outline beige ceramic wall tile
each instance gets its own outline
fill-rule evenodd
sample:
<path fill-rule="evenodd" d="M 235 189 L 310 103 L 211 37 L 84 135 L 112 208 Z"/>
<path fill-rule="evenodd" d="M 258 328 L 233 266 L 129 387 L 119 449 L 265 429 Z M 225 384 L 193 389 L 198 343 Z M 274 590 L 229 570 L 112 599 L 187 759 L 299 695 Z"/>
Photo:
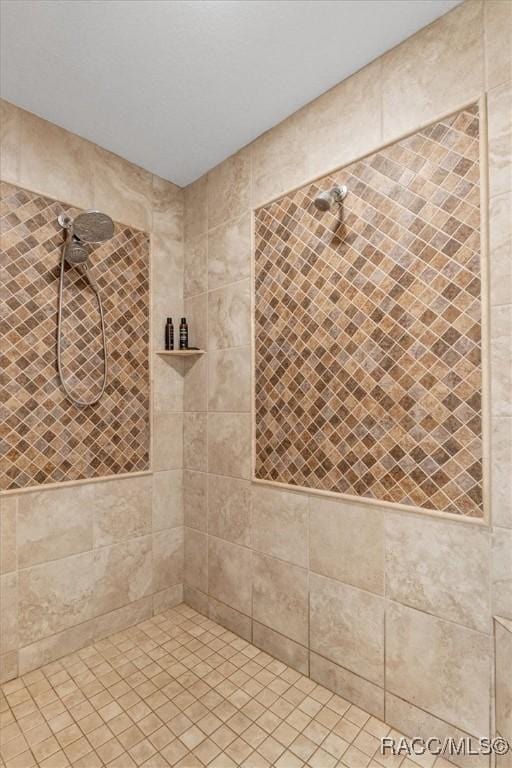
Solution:
<path fill-rule="evenodd" d="M 312 571 L 379 594 L 384 593 L 384 515 L 380 510 L 340 501 L 322 499 L 317 496 L 310 496 L 310 567 Z"/>
<path fill-rule="evenodd" d="M 93 620 L 93 633 L 95 641 L 100 640 L 113 634 L 124 630 L 151 617 L 153 612 L 153 601 L 151 596 L 146 597 L 98 617 Z"/>
<path fill-rule="evenodd" d="M 491 439 L 492 465 L 491 493 L 492 497 L 492 520 L 495 525 L 512 528 L 512 505 L 509 501 L 512 497 L 512 418 L 493 418 Z"/>
<path fill-rule="evenodd" d="M 210 597 L 208 605 L 208 614 L 211 619 L 221 625 L 233 632 L 247 641 L 251 642 L 252 632 L 252 623 L 250 618 L 229 606 Z"/>
<path fill-rule="evenodd" d="M 152 370 L 153 407 L 155 412 L 183 411 L 184 379 L 184 361 L 178 358 L 153 355 Z M 163 318 L 157 327 L 161 332 L 156 343 L 158 349 L 164 349 L 164 332 L 165 318 Z"/>
<path fill-rule="evenodd" d="M 92 163 L 96 148 L 85 140 L 28 112 L 21 111 L 20 161 L 19 166 L 19 184 L 24 187 L 82 208 L 94 208 Z"/>
<path fill-rule="evenodd" d="M 310 574 L 310 644 L 311 650 L 333 661 L 360 676 L 383 687 L 384 683 L 384 602 L 383 598 L 314 574 Z"/>
<path fill-rule="evenodd" d="M 207 413 L 186 413 L 184 416 L 184 429 L 183 433 L 184 453 L 184 465 L 185 469 L 207 472 Z"/>
<path fill-rule="evenodd" d="M 148 232 L 150 231 L 152 222 L 152 174 L 147 171 L 100 147 L 95 146 L 91 159 L 92 165 L 88 170 L 88 175 L 93 177 L 94 183 L 94 207 L 104 211 L 115 220 Z"/>
<path fill-rule="evenodd" d="M 95 616 L 107 613 L 150 594 L 152 590 L 152 542 L 151 535 L 111 546 L 98 549 L 94 551 L 94 567 L 90 569 L 94 579 L 94 596 Z"/>
<path fill-rule="evenodd" d="M 306 159 L 309 178 L 315 178 L 366 154 L 381 144 L 381 62 L 379 59 L 356 73 L 309 104 L 300 113 L 304 118 L 307 134 L 307 145 Z"/>
<path fill-rule="evenodd" d="M 512 759 L 510 751 L 504 755 L 496 755 L 496 768 L 512 768 Z"/>
<path fill-rule="evenodd" d="M 248 149 L 244 149 L 230 157 L 208 172 L 207 196 L 208 200 L 208 225 L 210 229 L 228 220 L 239 216 L 249 208 L 250 202 L 250 154 Z"/>
<path fill-rule="evenodd" d="M 507 0 L 485 0 L 484 4 L 485 22 L 485 37 L 486 59 L 487 87 L 490 88 L 512 79 L 512 4 Z"/>
<path fill-rule="evenodd" d="M 165 350 L 165 330 L 167 317 L 172 317 L 175 325 L 174 342 L 177 349 L 179 320 L 183 313 L 183 245 L 175 241 L 167 241 L 156 235 L 151 235 L 151 337 L 153 350 Z M 152 362 L 153 403 L 155 409 L 165 411 L 182 410 L 183 398 L 183 377 L 184 369 L 182 360 L 154 355 Z"/>
<path fill-rule="evenodd" d="M 0 620 L 0 653 L 3 654 L 17 649 L 19 641 L 18 626 L 18 578 L 16 573 L 10 573 L 0 576 L 0 601 L 1 605 Z"/>
<path fill-rule="evenodd" d="M 402 733 L 416 735 L 420 738 L 427 740 L 433 736 L 441 741 L 453 738 L 457 744 L 461 738 L 468 738 L 469 734 L 418 708 L 386 691 L 385 701 L 386 707 L 386 722 Z M 489 757 L 484 755 L 474 756 L 465 755 L 461 756 L 451 755 L 449 765 L 454 763 L 462 768 L 489 768 Z M 486 734 L 488 730 L 479 732 L 478 737 Z M 443 768 L 446 764 L 442 762 Z"/>
<path fill-rule="evenodd" d="M 94 542 L 95 547 L 105 546 L 129 539 L 145 535 L 151 532 L 152 522 L 152 476 L 147 476 L 132 478 L 125 478 L 104 483 L 98 484 L 90 496 L 89 504 L 93 514 Z"/>
<path fill-rule="evenodd" d="M 19 167 L 19 153 L 21 110 L 12 104 L 0 98 L 0 178 L 5 181 L 16 184 L 18 183 Z"/>
<path fill-rule="evenodd" d="M 208 294 L 208 346 L 209 350 L 244 346 L 250 344 L 250 280 L 242 280 L 242 281 L 213 291 Z"/>
<path fill-rule="evenodd" d="M 165 235 L 168 239 L 182 241 L 184 236 L 184 191 L 171 182 L 157 176 L 153 175 L 152 180 L 152 230 Z"/>
<path fill-rule="evenodd" d="M 485 734 L 489 725 L 491 640 L 488 636 L 394 603 L 390 603 L 386 615 L 386 689 L 432 714 L 470 733 Z"/>
<path fill-rule="evenodd" d="M 380 719 L 384 720 L 384 690 L 372 683 L 354 674 L 331 661 L 311 652 L 310 657 L 310 678 L 336 693 L 340 696 L 362 708 L 369 713 Z"/>
<path fill-rule="evenodd" d="M 386 595 L 392 599 L 436 616 L 447 619 L 484 632 L 490 632 L 489 578 L 490 574 L 490 538 L 487 530 L 464 524 L 401 514 L 387 514 L 385 527 L 386 535 Z"/>
<path fill-rule="evenodd" d="M 225 413 L 208 413 L 208 468 L 211 473 L 249 479 L 250 475 L 250 458 L 251 422 L 249 414 Z"/>
<path fill-rule="evenodd" d="M 16 525 L 17 503 L 17 496 L 0 498 L 0 574 L 15 571 L 17 566 L 16 539 Z"/>
<path fill-rule="evenodd" d="M 153 471 L 157 471 L 182 468 L 183 462 L 183 415 L 178 413 L 166 413 L 156 412 L 153 417 L 153 443 L 152 466 Z"/>
<path fill-rule="evenodd" d="M 503 623 L 496 623 L 496 727 L 500 734 L 512 744 L 512 678 L 510 674 L 512 667 L 512 625 Z"/>
<path fill-rule="evenodd" d="M 297 113 L 279 124 L 250 144 L 252 168 L 251 202 L 254 207 L 260 206 L 266 202 L 285 193 L 307 180 L 307 153 L 303 150 L 307 145 L 307 135 L 306 122 L 301 112 Z"/>
<path fill-rule="evenodd" d="M 204 349 L 208 349 L 208 337 L 207 324 L 208 320 L 207 297 L 207 294 L 200 295 L 185 299 L 184 308 L 184 312 L 187 319 L 189 330 L 189 345 L 198 347 Z M 177 326 L 176 333 L 180 330 Z M 176 349 L 178 345 L 176 341 Z"/>
<path fill-rule="evenodd" d="M 489 152 L 489 190 L 491 197 L 504 192 L 509 192 L 512 188 L 512 71 L 511 73 L 511 81 L 491 90 L 488 95 L 488 130 Z"/>
<path fill-rule="evenodd" d="M 227 222 L 218 226 L 208 233 L 208 285 L 209 291 L 251 276 L 251 224 L 250 215 L 247 211 L 242 217 Z"/>
<path fill-rule="evenodd" d="M 183 601 L 199 613 L 205 616 L 208 616 L 208 602 L 209 600 L 208 595 L 184 583 L 183 588 Z"/>
<path fill-rule="evenodd" d="M 503 528 L 495 528 L 493 532 L 492 565 L 492 609 L 493 615 L 503 617 L 512 620 L 512 530 Z"/>
<path fill-rule="evenodd" d="M 12 680 L 18 676 L 18 651 L 12 651 L 4 654 L 0 654 L 0 684 Z"/>
<path fill-rule="evenodd" d="M 490 289 L 491 302 L 493 306 L 512 303 L 512 193 L 508 192 L 493 198 L 490 202 L 489 239 L 490 243 Z"/>
<path fill-rule="evenodd" d="M 184 359 L 184 366 L 185 371 L 184 378 L 184 390 L 183 407 L 184 411 L 206 411 L 208 407 L 207 402 L 208 393 L 207 386 L 209 353 L 200 356 Z"/>
<path fill-rule="evenodd" d="M 184 292 L 185 298 L 206 292 L 208 287 L 207 272 L 208 241 L 206 233 L 186 241 L 184 251 Z"/>
<path fill-rule="evenodd" d="M 95 584 L 92 552 L 87 552 L 18 571 L 18 609 L 20 645 L 23 646 L 88 620 L 94 615 L 94 600 Z"/>
<path fill-rule="evenodd" d="M 491 308 L 491 407 L 493 416 L 512 416 L 512 305 L 502 305 Z"/>
<path fill-rule="evenodd" d="M 184 269 L 184 247 L 182 242 L 168 238 L 165 234 L 157 233 L 151 234 L 151 261 L 152 293 L 165 297 L 171 302 L 174 297 L 182 299 L 183 293 Z M 174 321 L 177 326 L 180 318 L 175 317 Z"/>
<path fill-rule="evenodd" d="M 153 606 L 153 612 L 155 615 L 178 605 L 184 601 L 184 594 L 183 585 L 179 584 L 168 588 L 160 592 L 154 593 L 152 598 Z"/>
<path fill-rule="evenodd" d="M 207 231 L 208 221 L 207 179 L 205 175 L 191 184 L 184 189 L 184 236 L 186 241 Z"/>
<path fill-rule="evenodd" d="M 105 487 L 111 483 L 82 485 L 44 490 L 35 493 L 21 494 L 18 503 L 17 543 L 18 547 L 18 566 L 22 568 L 65 557 L 92 549 L 93 543 L 93 504 L 107 493 Z"/>
<path fill-rule="evenodd" d="M 72 653 L 93 642 L 94 638 L 94 620 L 90 620 L 75 626 L 71 627 L 49 637 L 41 639 L 20 649 L 19 654 L 19 673 L 22 675 L 58 659 L 67 654 Z"/>
<path fill-rule="evenodd" d="M 382 58 L 383 96 L 383 138 L 385 142 L 402 134 L 413 130 L 460 106 L 469 100 L 478 97 L 483 89 L 484 70 L 482 38 L 483 18 L 483 4 L 477 0 L 471 0 L 457 7 L 392 50 Z"/>
<path fill-rule="evenodd" d="M 207 527 L 207 486 L 208 474 L 186 470 L 185 469 L 183 479 L 184 509 L 184 522 L 186 526 L 199 530 L 206 531 Z"/>
<path fill-rule="evenodd" d="M 152 530 L 156 531 L 168 528 L 172 528 L 183 525 L 184 516 L 183 503 L 183 476 L 181 470 L 171 470 L 173 471 L 154 472 L 153 478 L 152 523 Z"/>
<path fill-rule="evenodd" d="M 255 621 L 253 623 L 253 636 L 252 641 L 254 645 L 301 673 L 308 676 L 309 668 L 309 654 L 308 649 L 301 645 Z"/>
<path fill-rule="evenodd" d="M 309 509 L 308 496 L 301 494 L 257 485 L 252 488 L 252 523 L 251 527 L 252 545 L 254 549 L 264 553 L 303 567 L 308 568 L 308 517 Z"/>
<path fill-rule="evenodd" d="M 153 582 L 152 587 L 153 591 L 158 592 L 183 582 L 184 566 L 184 532 L 183 527 L 179 527 L 166 530 L 153 534 Z"/>
<path fill-rule="evenodd" d="M 209 474 L 208 479 L 208 532 L 212 535 L 241 545 L 250 546 L 251 540 L 250 530 L 251 510 L 251 486 L 249 481 Z"/>
<path fill-rule="evenodd" d="M 257 553 L 253 553 L 253 619 L 297 642 L 305 646 L 308 644 L 308 572 L 304 569 L 292 565 Z"/>
<path fill-rule="evenodd" d="M 219 350 L 211 351 L 208 355 L 208 402 L 209 410 L 216 411 L 233 411 L 238 412 L 249 411 L 251 406 L 251 374 L 252 360 L 250 347 L 242 347 L 237 349 Z"/>
<path fill-rule="evenodd" d="M 251 616 L 251 593 L 252 583 L 251 560 L 249 551 L 242 547 L 210 536 L 208 542 L 208 575 L 209 595 L 242 613 Z"/>
<path fill-rule="evenodd" d="M 184 579 L 186 584 L 204 593 L 208 593 L 208 538 L 207 534 L 190 528 L 185 528 L 185 564 Z"/>

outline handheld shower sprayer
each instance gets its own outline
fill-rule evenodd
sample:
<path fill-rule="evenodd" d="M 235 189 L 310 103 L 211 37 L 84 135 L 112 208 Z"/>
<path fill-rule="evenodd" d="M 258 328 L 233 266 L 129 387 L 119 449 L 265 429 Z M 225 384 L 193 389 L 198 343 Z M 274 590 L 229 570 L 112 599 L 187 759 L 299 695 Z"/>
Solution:
<path fill-rule="evenodd" d="M 61 383 L 67 397 L 73 404 L 84 407 L 96 404 L 104 394 L 107 382 L 108 371 L 105 323 L 102 303 L 98 287 L 89 270 L 89 258 L 90 254 L 88 244 L 100 243 L 111 238 L 114 233 L 114 223 L 110 217 L 98 211 L 90 210 L 79 214 L 75 219 L 64 213 L 59 215 L 58 222 L 65 231 L 65 240 L 62 251 L 60 275 L 57 326 L 57 367 Z M 98 396 L 90 400 L 84 400 L 73 396 L 68 387 L 64 375 L 62 363 L 62 321 L 65 266 L 66 262 L 71 268 L 77 268 L 88 282 L 97 299 L 100 317 L 104 360 L 104 369 L 102 387 Z"/>
<path fill-rule="evenodd" d="M 317 209 L 323 212 L 328 211 L 335 205 L 340 206 L 349 191 L 345 185 L 340 186 L 335 184 L 330 190 L 321 192 L 318 194 L 314 200 L 314 204 Z"/>

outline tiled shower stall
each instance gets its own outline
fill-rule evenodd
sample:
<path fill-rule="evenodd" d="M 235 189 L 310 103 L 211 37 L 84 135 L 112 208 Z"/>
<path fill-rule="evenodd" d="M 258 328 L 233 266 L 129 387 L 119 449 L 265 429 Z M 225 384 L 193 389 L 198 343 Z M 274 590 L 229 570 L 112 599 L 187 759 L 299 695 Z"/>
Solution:
<path fill-rule="evenodd" d="M 512 5 L 500 0 L 469 0 L 291 116 L 183 190 L 36 116 L 2 101 L 1 167 L 3 235 L 7 243 L 6 306 L 11 308 L 2 390 L 9 407 L 1 435 L 6 444 L 5 491 L 1 498 L 1 680 L 7 682 L 91 645 L 126 630 L 118 645 L 143 636 L 128 628 L 142 623 L 150 637 L 174 636 L 168 615 L 194 637 L 205 616 L 244 640 L 285 665 L 292 686 L 297 672 L 409 736 L 501 735 L 512 741 L 512 485 L 512 288 L 511 263 Z M 57 211 L 90 208 L 105 210 L 116 222 L 116 247 L 131 262 L 131 281 L 121 279 L 112 251 L 103 245 L 100 278 L 111 287 L 115 393 L 90 419 L 70 408 L 56 390 L 52 320 L 59 235 Z M 189 360 L 161 356 L 164 320 L 187 315 L 192 343 L 207 352 Z M 311 197 L 334 182 L 349 184 L 343 235 L 337 242 L 333 217 L 311 214 Z M 379 376 L 359 367 L 361 348 L 371 357 L 382 328 L 391 339 L 407 313 L 408 344 L 392 349 Z M 325 325 L 310 323 L 310 307 L 321 308 L 337 331 L 335 355 L 312 362 L 312 354 L 326 348 Z M 374 289 L 390 297 L 389 314 L 365 323 L 360 308 L 371 310 Z M 340 403 L 322 384 L 341 355 L 344 390 Z M 352 438 L 351 452 L 344 457 L 334 412 Z M 46 271 L 24 261 L 28 250 L 40 248 Z M 292 426 L 308 423 L 310 442 L 297 443 Z M 460 765 L 489 765 L 489 758 L 451 758 Z M 345 318 L 332 315 L 345 296 L 353 303 Z M 229 637 L 227 655 L 253 647 Z M 303 392 L 297 360 L 312 367 Z M 417 430 L 420 409 L 437 421 Z M 75 360 L 82 361 L 81 337 L 73 339 Z M 285 413 L 289 431 L 279 436 L 279 413 Z M 286 360 L 276 352 L 286 334 Z M 410 427 L 393 432 L 393 417 Z M 343 473 L 331 470 L 345 457 Z M 454 418 L 462 431 L 454 439 Z"/>

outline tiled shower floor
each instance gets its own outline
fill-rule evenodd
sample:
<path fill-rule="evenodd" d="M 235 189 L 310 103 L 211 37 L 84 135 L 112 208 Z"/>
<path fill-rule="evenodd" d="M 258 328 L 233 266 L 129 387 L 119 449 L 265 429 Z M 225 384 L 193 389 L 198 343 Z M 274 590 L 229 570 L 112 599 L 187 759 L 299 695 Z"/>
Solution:
<path fill-rule="evenodd" d="M 345 766 L 349 768 L 415 768 L 432 765 L 434 759 L 417 764 L 407 759 L 381 757 L 379 737 L 391 733 L 388 726 L 281 663 L 183 604 L 166 612 L 2 686 L 1 703 L 1 752 L 6 768 L 49 768 L 110 766 L 114 768 L 177 766 L 184 768 L 207 766 L 219 768 L 276 766 L 284 768 Z M 436 768 L 451 765 L 438 758 Z"/>

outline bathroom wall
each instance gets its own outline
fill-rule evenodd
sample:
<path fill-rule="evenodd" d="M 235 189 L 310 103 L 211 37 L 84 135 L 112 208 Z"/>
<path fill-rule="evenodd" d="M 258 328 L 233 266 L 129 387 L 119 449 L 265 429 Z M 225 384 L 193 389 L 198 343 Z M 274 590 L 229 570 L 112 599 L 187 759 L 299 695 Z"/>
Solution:
<path fill-rule="evenodd" d="M 510 501 L 512 409 L 511 360 L 512 323 L 511 226 L 512 5 L 508 2 L 470 0 L 314 101 L 185 189 L 185 308 L 196 343 L 208 350 L 204 358 L 186 364 L 184 403 L 185 601 L 244 637 L 411 735 L 486 734 L 494 726 L 489 719 L 493 690 L 493 615 L 512 617 L 512 511 Z M 251 210 L 479 99 L 485 93 L 488 103 L 488 149 L 481 161 L 489 167 L 489 284 L 482 289 L 490 301 L 490 336 L 482 344 L 490 351 L 491 399 L 483 418 L 490 421 L 492 478 L 488 485 L 492 525 L 406 512 L 251 483 Z"/>
<path fill-rule="evenodd" d="M 495 620 L 495 650 L 496 658 L 495 662 L 496 678 L 496 731 L 497 735 L 512 744 L 512 676 L 509 672 L 512 668 L 512 621 L 503 618 Z M 510 752 L 497 760 L 496 768 L 507 768 L 510 764 Z"/>
<path fill-rule="evenodd" d="M 98 208 L 128 227 L 150 233 L 151 335 L 150 344 L 152 416 L 151 471 L 90 481 L 54 483 L 0 496 L 0 597 L 1 601 L 0 652 L 1 679 L 6 680 L 153 614 L 182 600 L 183 559 L 182 466 L 182 412 L 183 366 L 158 357 L 154 350 L 163 347 L 163 328 L 166 315 L 180 316 L 183 304 L 183 193 L 177 187 L 68 132 L 6 102 L 1 102 L 1 180 L 77 208 Z"/>

